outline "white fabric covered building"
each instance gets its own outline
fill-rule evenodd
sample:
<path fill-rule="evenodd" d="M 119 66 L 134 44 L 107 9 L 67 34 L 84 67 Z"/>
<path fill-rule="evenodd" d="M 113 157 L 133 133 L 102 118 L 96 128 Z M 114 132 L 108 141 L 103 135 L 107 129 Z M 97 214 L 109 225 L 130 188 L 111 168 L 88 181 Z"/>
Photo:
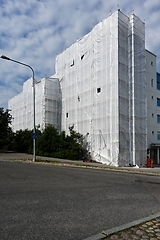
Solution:
<path fill-rule="evenodd" d="M 50 125 L 54 125 L 60 131 L 61 119 L 61 93 L 58 79 L 54 78 L 44 78 L 35 84 L 35 121 L 36 126 L 42 131 L 46 126 Z M 8 101 L 8 108 L 11 109 L 11 114 L 13 117 L 12 127 L 14 132 L 21 129 L 23 130 L 28 129 L 34 129 L 33 120 L 33 95 L 32 90 L 33 92 L 32 85 L 33 81 L 30 77 L 23 85 L 23 91 Z"/>
<path fill-rule="evenodd" d="M 136 165 L 144 165 L 146 160 L 147 138 L 147 112 L 145 58 L 145 27 L 143 22 L 137 17 L 134 14 L 128 17 L 118 10 L 98 24 L 86 35 L 57 56 L 56 61 L 56 72 L 50 79 L 42 79 L 36 86 L 36 125 L 40 125 L 40 129 L 44 129 L 46 125 L 51 124 L 68 132 L 68 127 L 74 124 L 74 129 L 84 135 L 89 144 L 89 151 L 91 152 L 92 158 L 100 162 L 115 166 Z M 33 129 L 32 122 L 33 111 L 31 111 L 32 103 L 31 80 L 28 80 L 23 87 L 23 92 L 13 98 L 9 102 L 9 109 L 11 109 L 14 120 L 13 124 L 14 130 L 23 129 Z M 61 113 L 62 115 L 62 124 L 61 121 Z"/>
<path fill-rule="evenodd" d="M 113 166 L 137 165 L 145 164 L 147 135 L 146 120 L 147 113 L 146 90 L 145 59 L 145 28 L 144 24 L 139 18 L 134 15 L 128 17 L 118 10 L 110 16 L 95 26 L 93 30 L 56 57 L 56 72 L 55 77 L 59 78 L 62 92 L 62 129 L 67 131 L 69 126 L 74 124 L 75 130 L 86 136 L 87 140 L 90 144 L 90 149 L 93 159 Z"/>

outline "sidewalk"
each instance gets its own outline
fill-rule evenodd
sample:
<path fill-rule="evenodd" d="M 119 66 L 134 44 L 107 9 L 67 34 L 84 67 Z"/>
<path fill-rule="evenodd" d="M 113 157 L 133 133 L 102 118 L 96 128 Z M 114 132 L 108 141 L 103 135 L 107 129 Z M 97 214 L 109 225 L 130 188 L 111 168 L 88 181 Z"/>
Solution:
<path fill-rule="evenodd" d="M 141 240 L 142 239 L 146 239 L 155 240 L 160 239 L 160 217 L 138 225 L 137 225 L 125 230 L 111 234 L 111 235 L 103 239 L 117 240 L 115 239 L 127 239 L 125 240 L 132 239 L 137 239 Z"/>
<path fill-rule="evenodd" d="M 99 169 L 107 170 L 112 171 L 117 171 L 126 172 L 143 174 L 152 175 L 160 175 L 160 165 L 157 165 L 153 168 L 148 168 L 144 167 L 140 168 L 130 167 L 118 167 L 110 166 L 96 162 L 89 162 L 77 161 L 62 159 L 46 157 L 37 156 L 36 158 L 36 162 L 42 162 L 51 163 L 55 165 L 73 166 L 76 167 L 83 167 Z M 33 155 L 22 153 L 6 152 L 8 153 L 0 153 L 0 160 L 8 160 L 27 161 L 32 161 L 33 159 Z"/>
<path fill-rule="evenodd" d="M 160 239 L 160 212 L 150 216 L 146 218 L 141 219 L 112 229 L 106 230 L 98 234 L 85 239 L 86 240 L 108 240 L 106 239 L 113 240 L 124 239 L 128 240 L 133 239 L 141 240 L 144 239 L 148 239 L 153 240 Z M 160 176 L 160 166 L 156 166 L 153 168 L 149 168 L 119 167 L 114 167 L 99 163 L 91 162 L 76 161 L 60 159 L 55 158 L 43 157 L 37 156 L 36 161 L 38 163 L 48 163 L 56 165 L 76 167 L 81 167 L 99 169 L 110 171 L 116 171 L 132 173 L 137 174 L 143 174 Z M 23 161 L 28 163 L 32 163 L 33 159 L 33 155 L 26 154 L 20 153 L 15 153 L 9 152 L 7 153 L 0 153 L 0 161 Z M 37 164 L 34 161 L 33 164 Z"/>
<path fill-rule="evenodd" d="M 155 240 L 160 239 L 160 211 L 159 213 L 152 215 L 146 218 L 141 219 L 137 221 L 132 222 L 121 226 L 104 231 L 103 232 L 85 239 L 84 240 L 129 240 L 134 239 L 141 240 L 146 239 L 151 240 Z"/>

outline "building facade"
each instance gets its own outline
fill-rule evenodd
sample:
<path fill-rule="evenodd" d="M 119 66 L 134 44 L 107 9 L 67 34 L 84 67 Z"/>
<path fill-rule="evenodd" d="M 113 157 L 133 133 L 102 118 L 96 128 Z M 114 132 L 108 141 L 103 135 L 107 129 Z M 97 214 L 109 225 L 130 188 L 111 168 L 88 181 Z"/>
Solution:
<path fill-rule="evenodd" d="M 160 74 L 156 72 L 156 55 L 148 51 L 146 51 L 146 67 L 147 87 L 147 155 L 155 160 L 155 163 L 160 164 Z"/>
<path fill-rule="evenodd" d="M 35 84 L 35 114 L 36 116 L 35 121 L 36 127 L 42 130 L 49 125 L 54 125 L 60 132 L 61 124 L 61 94 L 60 89 L 59 80 L 55 78 L 44 78 Z M 13 117 L 12 128 L 15 133 L 17 130 L 34 129 L 33 122 L 33 95 L 32 91 L 33 91 L 32 87 L 33 81 L 30 77 L 23 85 L 23 91 L 8 101 L 8 108 L 11 109 L 11 114 Z"/>
<path fill-rule="evenodd" d="M 86 35 L 56 57 L 56 72 L 55 76 L 59 78 L 62 92 L 62 129 L 67 130 L 69 126 L 74 124 L 75 130 L 85 135 L 90 145 L 90 150 L 92 157 L 98 161 L 111 165 L 117 166 L 134 165 L 143 165 L 146 158 L 147 132 L 147 124 L 146 120 L 147 116 L 146 83 L 145 60 L 145 29 L 144 24 L 139 18 L 134 15 L 128 17 L 118 10 L 110 16 L 95 26 L 90 33 Z"/>
<path fill-rule="evenodd" d="M 59 130 L 64 130 L 68 134 L 69 127 L 73 125 L 75 130 L 83 135 L 88 143 L 88 148 L 94 160 L 113 166 L 125 166 L 132 165 L 145 166 L 147 154 L 156 158 L 156 162 L 160 164 L 160 133 L 159 129 L 160 119 L 160 75 L 156 73 L 156 56 L 145 49 L 145 25 L 138 17 L 133 14 L 129 17 L 125 15 L 119 10 L 117 11 L 96 25 L 90 32 L 57 56 L 56 61 L 56 73 L 50 78 L 44 78 L 35 85 L 36 93 L 36 124 L 42 130 L 49 124 L 53 125 Z M 12 111 L 13 120 L 13 130 L 26 129 L 33 129 L 33 117 L 32 83 L 31 79 L 24 83 L 23 92 L 9 100 L 9 107 Z"/>

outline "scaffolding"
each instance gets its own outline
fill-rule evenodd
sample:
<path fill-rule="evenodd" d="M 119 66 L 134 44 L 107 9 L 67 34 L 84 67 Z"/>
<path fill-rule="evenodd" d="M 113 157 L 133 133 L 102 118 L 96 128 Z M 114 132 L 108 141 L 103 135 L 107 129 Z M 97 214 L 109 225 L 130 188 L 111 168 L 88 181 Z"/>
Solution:
<path fill-rule="evenodd" d="M 60 132 L 61 116 L 61 93 L 58 79 L 54 78 L 44 78 L 35 84 L 35 116 L 36 128 L 39 128 L 40 130 L 44 130 L 46 126 L 51 125 L 55 126 Z M 32 77 L 23 84 L 23 91 L 19 94 L 9 100 L 8 105 L 9 109 L 12 109 L 11 114 L 13 118 L 12 125 L 13 131 L 15 132 L 18 130 L 23 129 L 21 130 L 29 129 L 29 130 L 33 129 L 33 103 L 32 90 L 33 92 L 32 85 Z"/>
<path fill-rule="evenodd" d="M 145 27 L 143 22 L 137 17 L 134 14 L 128 17 L 118 10 L 107 18 L 95 26 L 92 31 L 79 40 L 56 57 L 56 73 L 54 76 L 59 78 L 62 94 L 62 129 L 68 132 L 69 126 L 74 125 L 75 130 L 83 134 L 89 143 L 89 150 L 92 154 L 92 158 L 100 162 L 115 166 L 138 165 L 143 164 L 145 160 L 147 136 L 146 127 L 147 108 L 146 93 L 145 60 Z"/>

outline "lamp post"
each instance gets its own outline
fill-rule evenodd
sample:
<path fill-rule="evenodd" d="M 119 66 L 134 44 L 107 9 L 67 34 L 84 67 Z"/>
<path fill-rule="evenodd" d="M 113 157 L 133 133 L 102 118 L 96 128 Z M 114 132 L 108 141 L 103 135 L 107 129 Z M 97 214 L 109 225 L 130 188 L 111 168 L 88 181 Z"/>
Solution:
<path fill-rule="evenodd" d="M 7 60 L 12 61 L 19 64 L 23 65 L 31 69 L 32 71 L 33 87 L 33 161 L 36 161 L 36 133 L 35 118 L 35 85 L 34 72 L 33 68 L 29 65 L 15 60 L 10 58 L 3 55 L 2 54 L 1 58 Z"/>

